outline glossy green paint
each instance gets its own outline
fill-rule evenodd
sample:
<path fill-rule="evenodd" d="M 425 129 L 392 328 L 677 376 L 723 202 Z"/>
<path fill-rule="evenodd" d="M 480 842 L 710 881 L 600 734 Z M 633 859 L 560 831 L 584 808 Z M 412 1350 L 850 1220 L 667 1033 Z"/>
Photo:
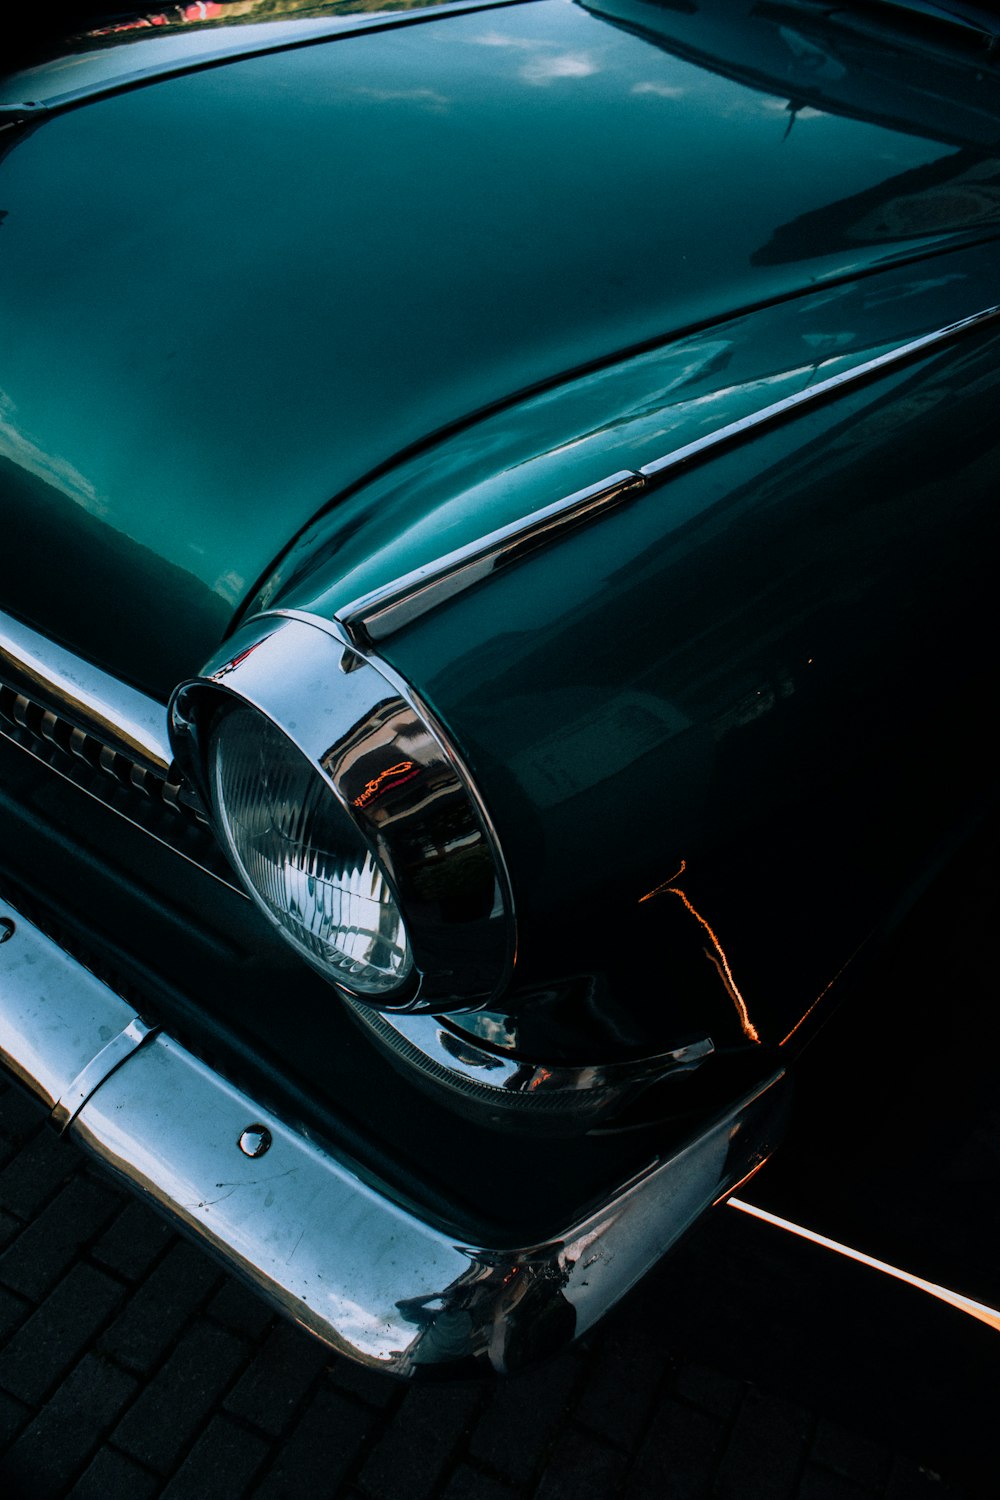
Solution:
<path fill-rule="evenodd" d="M 324 0 L 293 13 L 274 14 L 261 20 L 252 1 L 245 11 L 213 18 L 205 25 L 171 11 L 162 13 L 155 28 L 105 27 L 59 39 L 57 18 L 52 18 L 45 43 L 35 37 L 36 52 L 29 64 L 0 79 L 0 118 L 50 111 L 142 82 L 225 63 L 240 57 L 308 45 L 345 32 L 382 30 L 393 24 L 393 14 L 408 11 L 432 12 L 437 4 L 450 4 L 456 9 L 481 9 L 521 0 Z"/>
<path fill-rule="evenodd" d="M 525 399 L 421 450 L 318 518 L 299 535 L 247 607 L 250 613 L 277 605 L 332 616 L 379 587 L 619 471 L 637 469 L 757 411 L 982 309 L 992 296 L 998 248 L 989 244 L 916 261 L 719 323 Z M 685 519 L 661 500 L 648 501 L 650 536 L 666 536 Z"/>
<path fill-rule="evenodd" d="M 488 798 L 524 921 L 514 988 L 505 998 L 529 1055 L 556 1031 L 581 1054 L 628 1055 L 708 1030 L 720 1047 L 779 1045 L 952 834 L 983 806 L 996 777 L 991 693 L 998 517 L 1000 334 L 996 326 L 738 444 L 498 574 L 380 643 L 389 661 L 420 688 L 449 727 Z"/>
<path fill-rule="evenodd" d="M 478 415 L 512 406 L 522 393 L 620 363 L 624 354 L 822 285 L 832 289 L 923 251 L 979 240 L 996 230 L 996 208 L 970 216 L 955 186 L 982 179 L 991 158 L 913 128 L 809 109 L 788 134 L 786 97 L 674 53 L 663 36 L 639 35 L 563 0 L 542 1 L 475 14 L 451 14 L 170 79 L 71 109 L 8 139 L 0 176 L 1 478 L 5 541 L 19 566 L 4 573 L 2 605 L 156 694 L 196 669 L 293 539 L 338 498 L 322 547 L 330 560 L 364 529 L 367 547 L 388 540 L 387 570 L 407 552 L 394 538 L 413 532 L 417 557 L 433 542 L 422 507 L 442 505 L 441 494 L 422 493 L 379 514 L 361 486 L 450 430 L 474 443 Z M 457 529 L 490 529 L 492 500 Z M 570 460 L 550 484 L 562 492 L 576 471 Z M 536 433 L 533 451 L 547 451 L 555 439 Z M 562 430 L 587 425 L 559 412 Z"/>

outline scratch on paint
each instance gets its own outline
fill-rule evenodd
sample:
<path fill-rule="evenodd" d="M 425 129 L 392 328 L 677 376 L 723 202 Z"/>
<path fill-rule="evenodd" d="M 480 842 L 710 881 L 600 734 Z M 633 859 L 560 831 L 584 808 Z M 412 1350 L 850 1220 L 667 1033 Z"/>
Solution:
<path fill-rule="evenodd" d="M 233 1184 L 230 1188 L 228 1192 L 215 1199 L 209 1200 L 202 1200 L 193 1206 L 198 1209 L 204 1209 L 215 1205 L 223 1201 L 233 1194 L 239 1184 Z"/>
<path fill-rule="evenodd" d="M 218 1188 L 226 1187 L 230 1190 L 217 1198 L 209 1200 L 202 1200 L 195 1204 L 186 1206 L 199 1209 L 209 1207 L 223 1201 L 230 1196 L 239 1188 L 248 1188 L 279 1180 L 295 1174 L 298 1169 L 293 1167 L 281 1172 L 265 1177 L 258 1177 L 248 1180 L 230 1181 L 221 1181 L 214 1184 Z"/>

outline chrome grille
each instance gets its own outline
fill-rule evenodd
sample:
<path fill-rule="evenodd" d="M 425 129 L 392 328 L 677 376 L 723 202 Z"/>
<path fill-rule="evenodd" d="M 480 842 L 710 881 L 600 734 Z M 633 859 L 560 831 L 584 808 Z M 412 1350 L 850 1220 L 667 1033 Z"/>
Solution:
<path fill-rule="evenodd" d="M 21 624 L 0 613 L 0 735 L 191 862 L 241 891 L 195 798 L 172 763 L 166 737 L 166 709 L 77 658 Z"/>
<path fill-rule="evenodd" d="M 94 783 L 91 772 L 109 778 L 119 786 L 132 790 L 187 817 L 204 821 L 204 817 L 190 791 L 176 778 L 165 775 L 105 743 L 96 735 L 77 725 L 0 680 L 0 728 L 5 735 L 74 780 L 82 780 L 89 791 Z"/>

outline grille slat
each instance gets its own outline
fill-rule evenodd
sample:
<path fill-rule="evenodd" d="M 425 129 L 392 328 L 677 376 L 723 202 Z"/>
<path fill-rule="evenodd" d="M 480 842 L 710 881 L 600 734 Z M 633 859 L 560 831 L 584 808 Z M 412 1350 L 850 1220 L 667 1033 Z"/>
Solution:
<path fill-rule="evenodd" d="M 236 889 L 240 889 L 220 850 L 192 792 L 173 774 L 172 764 L 165 776 L 134 758 L 0 679 L 0 734 L 46 765 L 189 860 Z"/>

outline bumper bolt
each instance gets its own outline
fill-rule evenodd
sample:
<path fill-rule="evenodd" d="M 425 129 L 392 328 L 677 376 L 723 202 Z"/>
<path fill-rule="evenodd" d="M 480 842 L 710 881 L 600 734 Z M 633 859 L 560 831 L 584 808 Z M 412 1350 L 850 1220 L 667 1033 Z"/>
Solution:
<path fill-rule="evenodd" d="M 247 1156 L 251 1158 L 257 1158 L 265 1154 L 272 1144 L 272 1137 L 270 1132 L 264 1125 L 254 1124 L 245 1129 L 240 1136 L 238 1143 L 240 1150 Z"/>

